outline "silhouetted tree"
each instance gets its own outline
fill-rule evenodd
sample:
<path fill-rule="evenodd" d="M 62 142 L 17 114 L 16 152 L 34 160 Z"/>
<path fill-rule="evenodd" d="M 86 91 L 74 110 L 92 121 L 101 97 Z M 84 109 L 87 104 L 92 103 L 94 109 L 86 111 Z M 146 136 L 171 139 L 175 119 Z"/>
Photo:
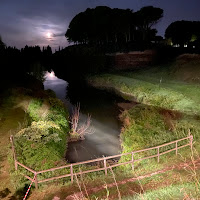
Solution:
<path fill-rule="evenodd" d="M 99 6 L 92 9 L 89 8 L 75 16 L 70 23 L 65 35 L 68 41 L 77 44 L 88 44 L 102 47 L 108 45 L 112 44 L 116 46 L 126 44 L 133 41 L 146 40 L 151 40 L 156 34 L 156 30 L 151 28 L 163 15 L 163 9 L 157 8 L 151 6 L 145 7 L 136 13 L 129 9 L 120 9 L 116 8 L 112 9 L 106 6 Z"/>
<path fill-rule="evenodd" d="M 0 51 L 2 52 L 5 48 L 6 46 L 2 40 L 1 35 L 0 38 Z"/>
<path fill-rule="evenodd" d="M 200 22 L 198 21 L 175 21 L 168 26 L 165 32 L 165 36 L 168 40 L 169 38 L 173 44 L 178 44 L 181 46 L 183 46 L 185 44 L 199 43 L 198 42 L 196 42 L 200 40 Z"/>
<path fill-rule="evenodd" d="M 152 29 L 152 26 L 156 24 L 163 16 L 163 9 L 154 7 L 152 6 L 142 7 L 138 12 L 135 13 L 136 20 L 135 21 L 139 31 L 141 31 L 142 35 L 142 40 L 151 40 L 153 36 L 154 38 L 156 34 L 156 33 L 155 29 Z"/>

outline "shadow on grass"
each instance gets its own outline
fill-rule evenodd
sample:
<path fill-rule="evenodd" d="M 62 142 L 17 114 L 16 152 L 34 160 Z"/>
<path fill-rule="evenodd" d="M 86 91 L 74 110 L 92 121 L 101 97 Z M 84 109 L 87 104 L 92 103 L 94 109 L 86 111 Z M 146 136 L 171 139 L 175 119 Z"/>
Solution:
<path fill-rule="evenodd" d="M 23 199 L 28 189 L 29 185 L 27 184 L 22 188 L 18 189 L 9 199 L 10 200 L 18 200 Z M 26 200 L 28 198 L 31 193 L 31 190 L 28 194 Z"/>
<path fill-rule="evenodd" d="M 3 198 L 7 197 L 11 192 L 7 187 L 6 189 L 5 189 L 1 191 L 0 192 L 0 199 Z"/>

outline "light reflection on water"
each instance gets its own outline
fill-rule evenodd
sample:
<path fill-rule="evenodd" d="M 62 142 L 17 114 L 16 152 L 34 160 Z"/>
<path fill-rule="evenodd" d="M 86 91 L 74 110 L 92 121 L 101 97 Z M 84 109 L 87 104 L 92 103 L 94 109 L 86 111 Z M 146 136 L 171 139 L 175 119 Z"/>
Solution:
<path fill-rule="evenodd" d="M 57 97 L 62 100 L 65 100 L 66 96 L 66 89 L 68 85 L 69 84 L 65 81 L 55 76 L 54 72 L 48 73 L 50 72 L 46 72 L 44 77 L 45 79 L 44 83 L 42 84 L 44 84 L 44 88 L 45 90 L 49 89 L 53 90 L 56 94 Z"/>
<path fill-rule="evenodd" d="M 75 142 L 69 144 L 67 153 L 66 158 L 71 162 L 75 162 L 87 160 L 92 159 L 99 157 L 112 155 L 119 154 L 121 149 L 119 139 L 120 129 L 120 125 L 115 113 L 116 107 L 112 101 L 102 95 L 98 96 L 100 94 L 94 95 L 87 97 L 87 91 L 82 100 L 81 101 L 81 97 L 78 101 L 83 108 L 85 109 L 81 109 L 80 118 L 80 123 L 86 122 L 88 111 L 91 116 L 91 121 L 92 119 L 91 125 L 95 132 L 93 134 L 84 136 L 87 138 L 83 141 Z M 53 90 L 56 94 L 57 97 L 66 102 L 66 96 L 68 83 L 65 81 L 57 77 L 52 73 L 47 72 L 45 75 L 44 88 Z M 67 106 L 72 107 L 73 106 L 68 99 Z"/>

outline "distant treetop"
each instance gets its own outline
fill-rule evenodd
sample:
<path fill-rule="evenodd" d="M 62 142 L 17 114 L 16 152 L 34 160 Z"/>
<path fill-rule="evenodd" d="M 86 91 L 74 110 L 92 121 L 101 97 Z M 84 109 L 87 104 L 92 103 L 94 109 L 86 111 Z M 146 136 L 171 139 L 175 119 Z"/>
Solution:
<path fill-rule="evenodd" d="M 0 37 L 0 50 L 5 48 L 6 46 L 2 40 L 1 35 Z"/>
<path fill-rule="evenodd" d="M 170 24 L 167 28 L 165 32 L 165 35 L 166 39 L 170 40 L 171 44 L 174 45 L 178 45 L 182 46 L 187 45 L 196 46 L 200 44 L 200 21 L 185 21 L 181 20 L 183 21 L 176 21 Z"/>

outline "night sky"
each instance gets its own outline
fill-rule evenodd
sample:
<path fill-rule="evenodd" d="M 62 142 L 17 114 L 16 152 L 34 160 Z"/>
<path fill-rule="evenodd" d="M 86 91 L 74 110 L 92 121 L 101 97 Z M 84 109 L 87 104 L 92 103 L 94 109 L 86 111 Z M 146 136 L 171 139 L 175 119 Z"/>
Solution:
<path fill-rule="evenodd" d="M 108 6 L 112 8 L 121 8 L 125 9 L 128 8 L 137 11 L 142 7 L 150 5 L 164 9 L 164 16 L 156 26 L 159 35 L 165 36 L 164 35 L 165 30 L 170 23 L 177 20 L 189 20 L 200 21 L 200 0 L 0 0 L 0 34 L 4 42 L 8 46 L 15 46 L 18 48 L 24 47 L 26 45 L 36 45 L 45 46 L 50 45 L 55 49 L 59 46 L 64 47 L 68 45 L 68 43 L 64 35 L 72 18 L 80 12 L 85 11 L 87 7 L 93 8 L 100 5 Z"/>

